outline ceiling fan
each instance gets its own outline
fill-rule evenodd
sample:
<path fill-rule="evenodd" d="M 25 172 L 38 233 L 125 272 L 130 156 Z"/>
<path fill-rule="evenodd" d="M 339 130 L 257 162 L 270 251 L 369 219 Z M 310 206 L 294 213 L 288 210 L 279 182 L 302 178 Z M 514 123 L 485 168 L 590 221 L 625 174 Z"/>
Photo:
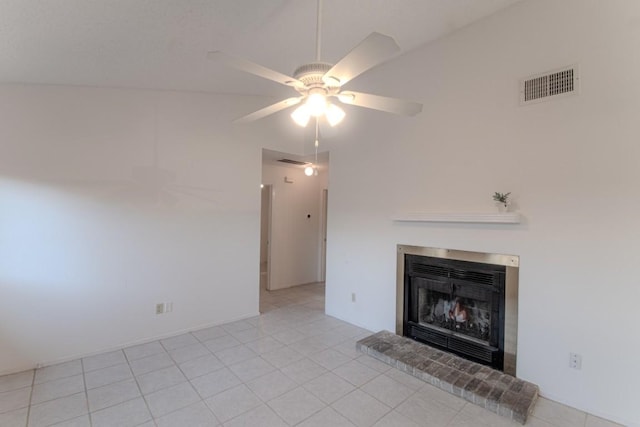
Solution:
<path fill-rule="evenodd" d="M 422 111 L 422 104 L 416 102 L 366 93 L 342 90 L 343 86 L 357 76 L 388 59 L 401 50 L 393 38 L 374 31 L 334 65 L 320 61 L 322 0 L 318 0 L 317 8 L 316 49 L 315 62 L 302 65 L 295 70 L 292 77 L 243 59 L 226 54 L 220 51 L 208 52 L 208 58 L 251 74 L 289 86 L 296 90 L 300 96 L 288 98 L 237 119 L 233 123 L 245 123 L 260 119 L 290 107 L 300 104 L 290 116 L 299 125 L 305 127 L 312 116 L 318 119 L 324 116 L 331 127 L 341 122 L 345 115 L 344 110 L 331 101 L 336 100 L 342 103 L 411 117 Z"/>

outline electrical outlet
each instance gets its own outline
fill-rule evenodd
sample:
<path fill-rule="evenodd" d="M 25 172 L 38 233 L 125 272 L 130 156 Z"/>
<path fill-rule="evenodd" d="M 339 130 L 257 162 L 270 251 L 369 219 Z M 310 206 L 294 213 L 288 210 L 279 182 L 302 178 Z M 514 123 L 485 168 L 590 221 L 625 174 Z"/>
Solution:
<path fill-rule="evenodd" d="M 570 353 L 569 366 L 570 368 L 578 370 L 581 370 L 582 362 L 582 357 L 580 354 L 574 353 Z"/>
<path fill-rule="evenodd" d="M 165 312 L 172 312 L 173 310 L 173 302 L 169 302 L 165 303 Z"/>
<path fill-rule="evenodd" d="M 159 303 L 157 304 L 156 305 L 156 314 L 163 314 L 165 311 L 165 304 L 163 303 Z"/>
<path fill-rule="evenodd" d="M 354 304 L 356 301 L 356 295 L 357 294 L 353 293 L 351 295 L 351 300 Z"/>

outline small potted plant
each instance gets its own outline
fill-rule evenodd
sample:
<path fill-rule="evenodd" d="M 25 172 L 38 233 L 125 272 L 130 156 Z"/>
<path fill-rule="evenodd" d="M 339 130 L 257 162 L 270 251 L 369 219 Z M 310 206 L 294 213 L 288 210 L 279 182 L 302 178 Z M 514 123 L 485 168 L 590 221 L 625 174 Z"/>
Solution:
<path fill-rule="evenodd" d="M 493 196 L 493 200 L 497 203 L 498 208 L 500 212 L 506 212 L 508 209 L 510 192 L 506 193 L 495 192 Z"/>

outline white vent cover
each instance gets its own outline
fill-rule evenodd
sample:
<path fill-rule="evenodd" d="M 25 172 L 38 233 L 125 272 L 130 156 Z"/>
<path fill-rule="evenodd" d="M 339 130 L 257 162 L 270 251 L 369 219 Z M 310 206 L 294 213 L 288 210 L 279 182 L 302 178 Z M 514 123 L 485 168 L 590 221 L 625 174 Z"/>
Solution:
<path fill-rule="evenodd" d="M 578 67 L 574 65 L 557 70 L 531 76 L 520 81 L 520 105 L 527 105 L 579 93 L 579 71 Z"/>

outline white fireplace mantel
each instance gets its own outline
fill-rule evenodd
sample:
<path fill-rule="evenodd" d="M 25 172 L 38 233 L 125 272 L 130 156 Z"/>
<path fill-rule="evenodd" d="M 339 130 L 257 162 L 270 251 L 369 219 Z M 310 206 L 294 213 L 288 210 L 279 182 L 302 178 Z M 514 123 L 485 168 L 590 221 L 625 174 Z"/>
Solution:
<path fill-rule="evenodd" d="M 429 222 L 462 223 L 476 223 L 499 224 L 519 224 L 521 221 L 521 215 L 517 212 L 493 213 L 437 213 L 413 212 L 411 213 L 400 213 L 393 216 L 391 220 L 401 222 Z"/>

